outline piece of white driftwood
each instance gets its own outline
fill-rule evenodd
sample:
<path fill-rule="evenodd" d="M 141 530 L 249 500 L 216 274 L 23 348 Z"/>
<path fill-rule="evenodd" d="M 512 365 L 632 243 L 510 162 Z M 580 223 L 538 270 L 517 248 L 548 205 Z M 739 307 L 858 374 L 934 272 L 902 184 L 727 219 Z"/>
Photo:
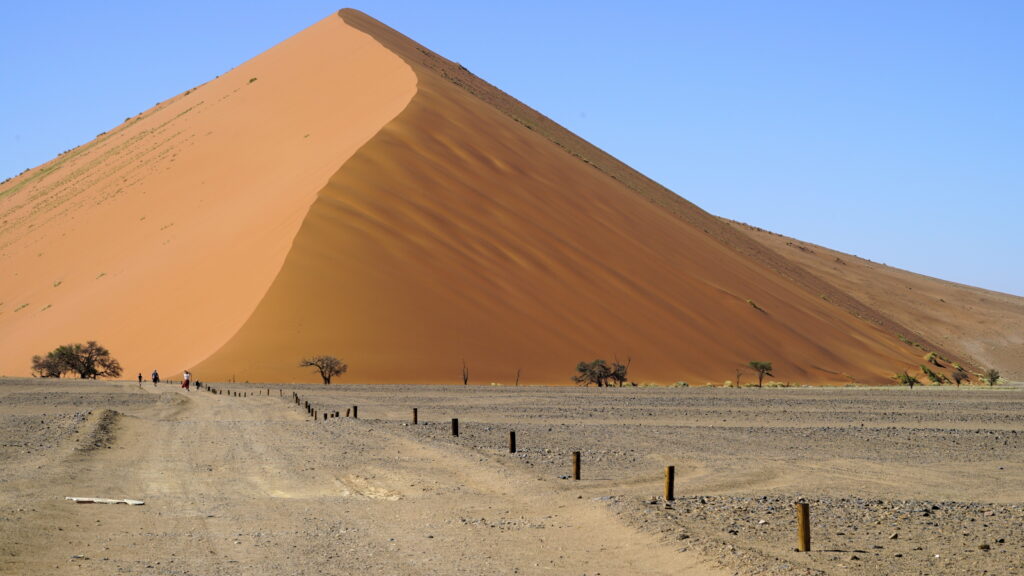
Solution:
<path fill-rule="evenodd" d="M 69 500 L 78 503 L 90 503 L 113 504 L 126 504 L 134 506 L 140 505 L 144 505 L 144 501 L 139 500 L 127 499 L 90 498 L 73 497 L 65 497 L 65 500 Z"/>

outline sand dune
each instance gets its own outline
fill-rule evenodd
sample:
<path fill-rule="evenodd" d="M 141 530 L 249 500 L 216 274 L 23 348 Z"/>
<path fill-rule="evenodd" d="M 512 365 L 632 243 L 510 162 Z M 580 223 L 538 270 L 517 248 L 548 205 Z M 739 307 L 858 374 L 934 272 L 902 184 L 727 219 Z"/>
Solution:
<path fill-rule="evenodd" d="M 239 329 L 278 272 L 298 228 L 320 189 L 344 161 L 406 105 L 416 88 L 409 66 L 333 16 L 218 78 L 143 113 L 90 142 L 0 187 L 0 374 L 28 374 L 31 356 L 68 342 L 95 339 L 109 347 L 128 370 L 178 372 L 202 360 Z"/>
<path fill-rule="evenodd" d="M 412 58 L 415 45 L 355 12 L 343 13 L 408 60 L 420 80 L 411 104 L 334 175 L 310 212 L 276 281 L 241 331 L 198 369 L 217 375 L 266 375 L 275 380 L 295 378 L 295 368 L 281 361 L 331 347 L 351 361 L 351 380 L 363 382 L 457 382 L 465 360 L 473 383 L 512 383 L 518 370 L 524 382 L 567 383 L 576 361 L 598 357 L 633 358 L 633 376 L 640 381 L 721 381 L 735 378 L 735 368 L 753 359 L 773 360 L 780 378 L 806 382 L 882 381 L 908 356 L 895 338 L 811 296 L 640 196 Z"/>
<path fill-rule="evenodd" d="M 741 224 L 735 224 L 737 228 L 749 234 L 758 241 L 812 271 L 817 275 L 907 327 L 906 338 L 917 343 L 925 339 L 936 342 L 953 354 L 969 361 L 978 369 L 997 368 L 1006 378 L 1024 382 L 1024 298 L 941 280 L 917 274 Z"/>
<path fill-rule="evenodd" d="M 472 383 L 540 383 L 567 384 L 577 362 L 598 357 L 632 361 L 631 378 L 638 382 L 722 383 L 750 360 L 773 361 L 777 380 L 805 383 L 885 383 L 893 372 L 919 364 L 919 352 L 898 340 L 903 325 L 647 179 L 453 64 L 360 13 L 346 9 L 226 74 L 1 187 L 0 264 L 5 273 L 0 291 L 0 373 L 26 374 L 30 356 L 71 340 L 99 339 L 133 372 L 157 367 L 169 374 L 191 366 L 202 380 L 313 381 L 315 374 L 296 365 L 300 357 L 321 352 L 341 356 L 352 366 L 346 378 L 358 382 L 458 382 L 465 362 Z"/>

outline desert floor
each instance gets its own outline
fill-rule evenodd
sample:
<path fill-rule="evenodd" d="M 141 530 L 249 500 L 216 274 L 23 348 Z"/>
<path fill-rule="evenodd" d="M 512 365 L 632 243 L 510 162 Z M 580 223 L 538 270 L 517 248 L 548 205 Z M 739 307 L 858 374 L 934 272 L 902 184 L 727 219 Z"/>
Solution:
<path fill-rule="evenodd" d="M 813 389 L 599 389 L 526 387 L 294 386 L 215 385 L 223 394 L 148 383 L 0 380 L 0 574 L 16 574 L 587 574 L 1024 574 L 1024 390 L 1019 388 Z M 810 503 L 813 551 L 797 553 L 793 502 Z M 67 496 L 144 499 L 145 506 L 74 504 Z M 676 501 L 663 500 L 663 474 L 667 464 L 676 468 Z M 571 453 L 582 451 L 581 481 L 572 480 Z M 293 391 L 319 411 L 316 422 L 292 398 Z M 517 431 L 518 453 L 508 454 L 509 430 Z M 459 418 L 460 437 L 451 434 L 451 418 Z M 322 420 L 322 414 L 338 411 L 342 417 Z M 355 405 L 359 419 L 343 417 Z"/>

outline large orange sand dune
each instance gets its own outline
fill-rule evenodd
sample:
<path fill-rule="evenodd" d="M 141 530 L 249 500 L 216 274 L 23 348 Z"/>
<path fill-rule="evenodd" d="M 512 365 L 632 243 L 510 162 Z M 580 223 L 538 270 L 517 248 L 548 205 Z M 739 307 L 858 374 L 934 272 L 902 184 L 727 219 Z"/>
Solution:
<path fill-rule="evenodd" d="M 899 324 L 658 186 L 452 64 L 358 12 L 345 10 L 223 76 L 0 188 L 0 270 L 0 373 L 26 374 L 30 356 L 67 341 L 96 338 L 111 348 L 130 372 L 159 368 L 171 374 L 189 366 L 204 380 L 311 381 L 316 374 L 296 366 L 300 357 L 318 352 L 343 356 L 352 367 L 346 378 L 361 382 L 456 382 L 467 364 L 472 383 L 512 382 L 519 371 L 524 383 L 566 383 L 578 360 L 631 358 L 634 381 L 720 383 L 751 359 L 773 361 L 777 379 L 807 383 L 885 382 L 892 373 L 919 364 L 919 352 L 896 339 Z"/>

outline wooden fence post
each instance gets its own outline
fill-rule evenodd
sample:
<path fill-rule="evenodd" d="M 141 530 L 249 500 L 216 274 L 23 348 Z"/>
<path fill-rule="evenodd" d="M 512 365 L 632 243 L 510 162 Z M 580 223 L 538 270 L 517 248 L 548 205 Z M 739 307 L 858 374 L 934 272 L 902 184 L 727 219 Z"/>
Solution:
<path fill-rule="evenodd" d="M 807 552 L 811 550 L 811 546 L 810 542 L 811 538 L 809 516 L 809 503 L 796 503 L 797 522 L 798 526 L 797 534 L 798 538 L 798 551 L 803 552 Z"/>
<path fill-rule="evenodd" d="M 452 436 L 457 437 L 459 436 L 459 422 L 457 418 L 452 418 L 451 423 Z"/>
<path fill-rule="evenodd" d="M 413 424 L 416 425 L 418 424 L 418 408 L 413 408 L 412 411 L 412 416 Z"/>
<path fill-rule="evenodd" d="M 665 469 L 665 501 L 674 501 L 675 470 L 674 466 L 667 466 Z"/>
<path fill-rule="evenodd" d="M 509 431 L 509 453 L 516 453 L 517 449 L 516 444 L 516 435 L 515 431 Z"/>
<path fill-rule="evenodd" d="M 356 419 L 358 419 L 358 406 L 353 406 L 352 409 L 352 417 Z"/>
<path fill-rule="evenodd" d="M 573 451 L 573 476 L 574 480 L 580 480 L 581 476 L 581 451 Z"/>

